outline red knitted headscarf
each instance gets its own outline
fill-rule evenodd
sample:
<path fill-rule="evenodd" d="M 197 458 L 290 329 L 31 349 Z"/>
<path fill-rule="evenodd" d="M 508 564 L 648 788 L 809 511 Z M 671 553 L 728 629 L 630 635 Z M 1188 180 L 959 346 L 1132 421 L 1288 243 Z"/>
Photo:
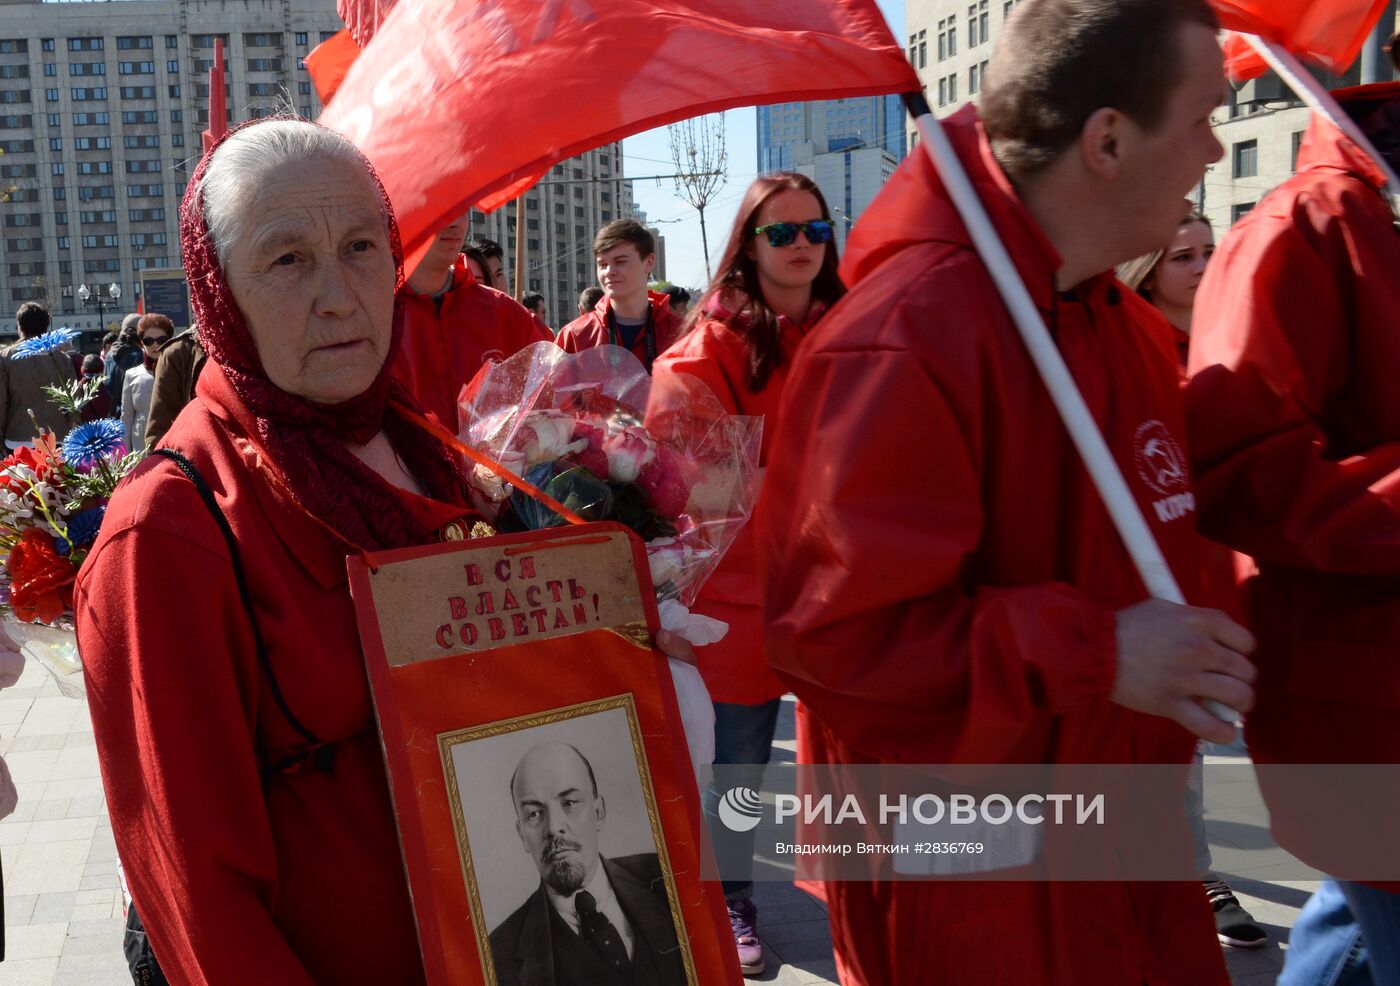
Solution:
<path fill-rule="evenodd" d="M 434 535 L 412 514 L 398 491 L 350 452 L 345 443 L 365 444 L 383 429 L 400 460 L 431 497 L 450 503 L 463 503 L 465 480 L 454 458 L 440 443 L 387 409 L 391 398 L 416 409 L 416 404 L 389 373 L 401 341 L 405 316 L 396 295 L 404 280 L 403 257 L 398 228 L 386 192 L 369 162 L 360 156 L 381 200 L 396 270 L 392 339 L 386 362 L 367 391 L 339 404 L 318 404 L 280 389 L 268 378 L 255 345 L 221 268 L 204 214 L 202 180 L 221 142 L 201 159 L 181 205 L 181 246 L 199 338 L 209 358 L 221 367 L 233 389 L 256 419 L 256 440 L 300 504 L 356 546 L 372 551 L 427 542 Z M 229 135 L 269 121 L 251 121 L 231 131 Z"/>

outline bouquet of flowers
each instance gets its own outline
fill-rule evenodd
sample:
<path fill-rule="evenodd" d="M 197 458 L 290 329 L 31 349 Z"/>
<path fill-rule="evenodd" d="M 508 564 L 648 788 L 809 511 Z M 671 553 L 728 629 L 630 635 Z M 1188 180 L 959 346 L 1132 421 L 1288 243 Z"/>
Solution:
<path fill-rule="evenodd" d="M 458 401 L 461 438 L 587 521 L 619 521 L 645 540 L 657 597 L 688 606 L 750 515 L 755 498 L 762 419 L 728 414 L 705 383 L 683 373 L 652 380 L 633 353 L 608 345 L 570 355 L 551 343 L 535 343 L 503 362 L 483 369 Z M 479 465 L 471 475 L 480 508 L 500 532 L 547 528 L 565 523 L 564 518 Z"/>
<path fill-rule="evenodd" d="M 40 432 L 32 447 L 21 447 L 0 462 L 0 606 L 8 632 L 56 675 L 65 692 L 82 686 L 64 679 L 80 670 L 73 633 L 72 595 L 75 578 L 98 533 L 107 503 L 119 480 L 141 459 L 141 452 L 127 453 L 121 421 L 105 418 L 75 426 L 60 443 L 52 432 Z M 100 381 L 78 382 L 46 390 L 59 408 L 73 417 L 95 394 Z"/>

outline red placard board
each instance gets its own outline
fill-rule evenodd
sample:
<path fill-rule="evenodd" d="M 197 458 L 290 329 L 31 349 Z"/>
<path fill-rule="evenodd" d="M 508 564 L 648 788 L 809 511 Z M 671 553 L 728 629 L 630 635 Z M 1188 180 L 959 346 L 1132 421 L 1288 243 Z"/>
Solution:
<path fill-rule="evenodd" d="M 350 559 L 350 573 L 429 986 L 628 982 L 706 986 L 741 982 L 719 885 L 700 880 L 703 820 L 666 659 L 648 645 L 658 623 L 644 547 L 618 524 L 591 525 L 442 544 Z"/>

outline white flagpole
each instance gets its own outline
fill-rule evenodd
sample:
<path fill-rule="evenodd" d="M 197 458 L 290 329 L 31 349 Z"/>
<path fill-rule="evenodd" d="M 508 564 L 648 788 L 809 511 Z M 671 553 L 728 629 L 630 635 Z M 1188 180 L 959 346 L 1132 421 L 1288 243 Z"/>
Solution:
<path fill-rule="evenodd" d="M 910 105 L 923 144 L 998 289 L 1068 431 L 1150 595 L 1182 606 L 1187 603 L 1142 513 L 1047 328 L 944 131 L 919 94 L 917 111 Z M 1202 704 L 1221 720 L 1234 723 L 1241 715 L 1217 702 L 1205 699 Z"/>
<path fill-rule="evenodd" d="M 1400 196 L 1400 180 L 1394 170 L 1352 118 L 1343 110 L 1334 97 L 1303 65 L 1293 53 L 1275 43 L 1256 35 L 1242 35 L 1282 80 L 1313 110 L 1329 121 L 1369 156 L 1385 175 L 1391 197 Z"/>

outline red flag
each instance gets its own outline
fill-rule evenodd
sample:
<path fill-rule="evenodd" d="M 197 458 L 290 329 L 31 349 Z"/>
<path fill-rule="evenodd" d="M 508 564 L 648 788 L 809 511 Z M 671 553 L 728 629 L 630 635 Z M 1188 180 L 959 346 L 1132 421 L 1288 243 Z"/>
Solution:
<path fill-rule="evenodd" d="M 1303 60 L 1310 61 L 1337 75 L 1343 74 L 1356 58 L 1386 4 L 1386 0 L 1212 0 L 1223 26 L 1229 30 L 1258 35 L 1279 44 Z M 1231 36 L 1226 43 L 1227 66 L 1232 77 L 1241 80 L 1255 77 L 1265 70 L 1264 62 L 1243 39 Z"/>
<path fill-rule="evenodd" d="M 317 46 L 304 59 L 306 70 L 311 77 L 322 104 L 328 105 L 360 53 L 361 49 L 347 27 Z"/>
<path fill-rule="evenodd" d="M 214 46 L 214 64 L 210 67 L 209 82 L 209 99 L 208 128 L 202 132 L 203 149 L 206 154 L 228 130 L 227 107 L 225 87 L 224 58 L 224 43 L 222 38 L 216 38 Z"/>
<path fill-rule="evenodd" d="M 337 0 L 337 11 L 346 26 L 346 30 L 360 49 L 366 47 L 395 4 L 397 0 Z"/>
<path fill-rule="evenodd" d="M 373 162 L 391 195 L 410 260 L 445 222 L 473 205 L 489 210 L 516 196 L 556 162 L 638 132 L 697 115 L 747 105 L 916 91 L 922 86 L 872 0 L 791 0 L 783 3 L 734 0 L 399 0 L 354 65 L 320 121 L 349 135 Z"/>

